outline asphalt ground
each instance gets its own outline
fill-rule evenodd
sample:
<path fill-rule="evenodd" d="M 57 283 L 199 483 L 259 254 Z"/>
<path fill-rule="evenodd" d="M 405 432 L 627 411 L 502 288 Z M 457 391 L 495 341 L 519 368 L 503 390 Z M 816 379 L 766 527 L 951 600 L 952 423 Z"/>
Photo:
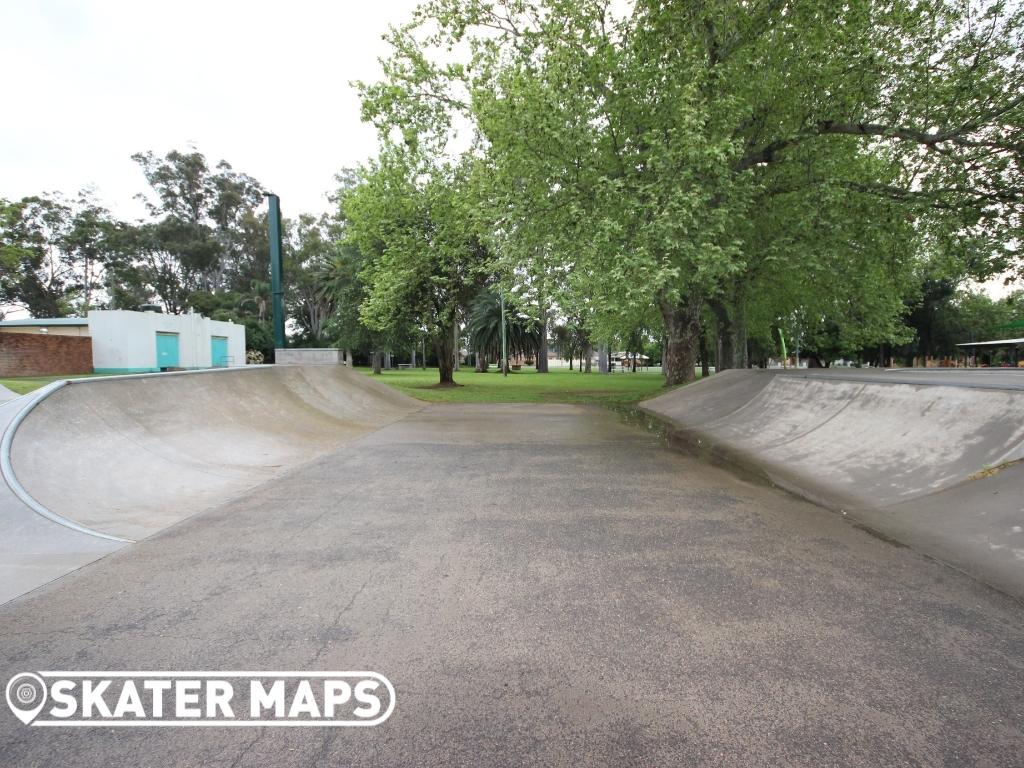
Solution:
<path fill-rule="evenodd" d="M 553 765 L 1020 766 L 1024 752 L 1024 608 L 1021 603 L 913 550 L 876 537 L 828 511 L 665 447 L 659 438 L 598 407 L 559 405 L 434 405 L 344 446 L 234 500 L 188 519 L 0 607 L 0 651 L 6 678 L 26 670 L 373 670 L 388 676 L 397 692 L 391 719 L 374 728 L 35 728 L 22 725 L 5 709 L 0 717 L 0 766 L 498 766 Z"/>

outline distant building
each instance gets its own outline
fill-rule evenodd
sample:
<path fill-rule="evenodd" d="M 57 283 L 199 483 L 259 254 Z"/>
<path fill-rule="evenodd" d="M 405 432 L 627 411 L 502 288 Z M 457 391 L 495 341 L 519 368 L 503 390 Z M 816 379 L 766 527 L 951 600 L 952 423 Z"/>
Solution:
<path fill-rule="evenodd" d="M 0 374 L 9 376 L 48 375 L 85 372 L 80 340 L 62 339 L 56 337 L 88 337 L 91 341 L 91 368 L 96 373 L 135 373 L 246 365 L 245 326 L 229 322 L 215 321 L 198 314 L 170 315 L 160 313 L 117 310 L 89 311 L 87 318 L 52 318 L 0 321 Z M 9 334 L 26 334 L 48 337 L 36 340 L 5 338 Z"/>

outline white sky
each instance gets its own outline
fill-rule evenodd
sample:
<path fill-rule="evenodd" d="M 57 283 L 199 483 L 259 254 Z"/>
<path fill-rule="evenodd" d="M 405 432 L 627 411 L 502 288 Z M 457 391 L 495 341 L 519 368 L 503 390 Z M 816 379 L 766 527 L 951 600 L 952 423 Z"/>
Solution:
<path fill-rule="evenodd" d="M 375 129 L 359 121 L 359 100 L 349 81 L 379 79 L 379 58 L 388 51 L 381 38 L 388 26 L 409 20 L 416 0 L 372 0 L 368 2 L 287 0 L 277 2 L 224 0 L 0 0 L 0 72 L 4 72 L 3 109 L 0 119 L 0 197 L 13 198 L 55 190 L 70 196 L 85 186 L 94 186 L 99 200 L 121 218 L 136 218 L 144 212 L 132 196 L 148 188 L 130 154 L 150 150 L 160 154 L 194 145 L 212 165 L 223 158 L 281 196 L 284 215 L 324 212 L 335 173 L 376 153 Z"/>

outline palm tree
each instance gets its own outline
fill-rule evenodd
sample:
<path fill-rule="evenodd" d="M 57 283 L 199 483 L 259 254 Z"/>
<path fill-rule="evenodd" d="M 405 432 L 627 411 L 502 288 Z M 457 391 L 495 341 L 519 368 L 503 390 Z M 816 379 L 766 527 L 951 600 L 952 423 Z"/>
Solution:
<path fill-rule="evenodd" d="M 479 361 L 492 357 L 501 360 L 501 307 L 500 298 L 494 291 L 484 291 L 477 298 L 472 305 L 466 329 L 468 333 L 471 347 L 477 354 L 477 371 L 485 370 Z M 506 338 L 509 355 L 535 356 L 539 350 L 541 338 L 541 328 L 538 322 L 516 311 L 514 307 L 506 302 L 505 318 L 506 322 Z"/>

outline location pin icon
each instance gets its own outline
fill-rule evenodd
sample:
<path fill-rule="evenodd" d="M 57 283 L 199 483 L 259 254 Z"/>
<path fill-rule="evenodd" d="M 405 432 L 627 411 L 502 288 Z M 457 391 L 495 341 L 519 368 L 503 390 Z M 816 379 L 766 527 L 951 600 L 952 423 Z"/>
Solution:
<path fill-rule="evenodd" d="M 11 678 L 6 687 L 6 696 L 7 702 L 14 715 L 25 724 L 29 724 L 38 714 L 46 703 L 47 697 L 47 687 L 42 678 L 32 673 L 22 673 Z"/>

